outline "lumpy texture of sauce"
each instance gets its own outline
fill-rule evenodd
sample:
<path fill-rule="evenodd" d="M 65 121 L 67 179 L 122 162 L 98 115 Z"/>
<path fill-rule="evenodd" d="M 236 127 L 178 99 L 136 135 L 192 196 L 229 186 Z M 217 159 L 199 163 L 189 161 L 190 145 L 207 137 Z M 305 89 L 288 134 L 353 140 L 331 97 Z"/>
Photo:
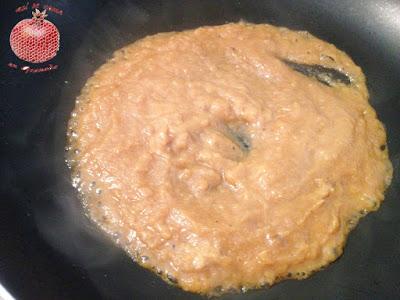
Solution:
<path fill-rule="evenodd" d="M 73 173 L 73 183 L 79 191 L 88 216 L 139 263 L 186 290 L 208 294 L 262 286 L 287 278 L 303 278 L 337 258 L 341 254 L 348 233 L 362 215 L 379 207 L 392 175 L 392 168 L 387 154 L 385 131 L 368 102 L 368 94 L 363 73 L 345 53 L 305 32 L 298 32 L 272 26 L 239 23 L 149 36 L 121 49 L 89 79 L 77 101 L 69 123 L 68 140 L 68 161 Z M 326 84 L 316 78 L 297 71 L 288 62 L 322 66 L 340 71 L 351 79 L 351 83 L 333 82 Z"/>

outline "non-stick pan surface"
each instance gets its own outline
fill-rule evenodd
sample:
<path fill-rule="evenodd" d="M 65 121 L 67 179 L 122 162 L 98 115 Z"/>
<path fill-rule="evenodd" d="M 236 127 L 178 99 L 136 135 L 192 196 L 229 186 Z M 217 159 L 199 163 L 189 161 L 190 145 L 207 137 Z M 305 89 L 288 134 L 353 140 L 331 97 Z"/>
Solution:
<path fill-rule="evenodd" d="M 16 7 L 27 3 L 22 1 L 0 1 L 0 129 L 0 281 L 17 299 L 201 299 L 198 295 L 189 294 L 168 285 L 148 271 L 137 266 L 121 251 L 112 246 L 83 216 L 75 193 L 70 184 L 68 171 L 64 163 L 64 152 L 66 123 L 74 101 L 85 81 L 97 67 L 106 61 L 114 50 L 148 34 L 244 20 L 256 23 L 269 23 L 309 31 L 315 35 L 336 45 L 350 55 L 365 71 L 371 96 L 370 100 L 387 129 L 389 151 L 395 170 L 393 182 L 380 209 L 364 218 L 351 234 L 343 256 L 336 262 L 305 280 L 282 282 L 271 288 L 248 292 L 243 295 L 226 295 L 221 299 L 394 299 L 400 296 L 400 211 L 399 187 L 400 139 L 400 2 L 395 0 L 355 0 L 351 1 L 315 0 L 247 0 L 227 1 L 219 0 L 145 1 L 67 0 L 43 1 L 40 5 L 49 4 L 63 10 L 63 15 L 50 12 L 48 19 L 59 28 L 61 39 L 60 51 L 54 59 L 48 62 L 59 67 L 55 70 L 34 74 L 23 72 L 7 65 L 11 62 L 23 67 L 24 62 L 17 59 L 9 47 L 9 35 L 12 28 L 20 19 L 29 18 L 30 11 L 15 13 Z"/>

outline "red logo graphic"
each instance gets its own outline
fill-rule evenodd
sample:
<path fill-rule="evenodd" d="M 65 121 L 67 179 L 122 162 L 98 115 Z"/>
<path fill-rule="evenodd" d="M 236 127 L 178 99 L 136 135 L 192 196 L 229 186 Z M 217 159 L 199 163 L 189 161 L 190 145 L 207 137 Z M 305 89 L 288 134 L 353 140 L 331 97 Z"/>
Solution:
<path fill-rule="evenodd" d="M 12 30 L 10 36 L 10 42 L 11 48 L 15 55 L 22 60 L 33 63 L 40 63 L 45 62 L 55 57 L 59 49 L 60 41 L 60 35 L 56 26 L 45 18 L 47 17 L 46 10 L 40 12 L 37 8 L 32 13 L 33 17 L 30 19 L 25 19 L 16 24 Z"/>

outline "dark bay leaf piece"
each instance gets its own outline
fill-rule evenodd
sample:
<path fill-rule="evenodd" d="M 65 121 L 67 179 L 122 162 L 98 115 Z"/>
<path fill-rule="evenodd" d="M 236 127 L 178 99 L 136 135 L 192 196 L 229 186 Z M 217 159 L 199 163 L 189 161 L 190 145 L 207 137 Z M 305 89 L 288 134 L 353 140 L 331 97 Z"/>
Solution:
<path fill-rule="evenodd" d="M 320 82 L 328 86 L 331 86 L 335 84 L 340 84 L 351 85 L 351 79 L 347 75 L 336 69 L 332 68 L 325 67 L 321 65 L 315 64 L 305 64 L 299 63 L 292 61 L 287 60 L 283 60 L 283 62 L 295 71 L 300 73 L 306 76 L 315 78 Z"/>

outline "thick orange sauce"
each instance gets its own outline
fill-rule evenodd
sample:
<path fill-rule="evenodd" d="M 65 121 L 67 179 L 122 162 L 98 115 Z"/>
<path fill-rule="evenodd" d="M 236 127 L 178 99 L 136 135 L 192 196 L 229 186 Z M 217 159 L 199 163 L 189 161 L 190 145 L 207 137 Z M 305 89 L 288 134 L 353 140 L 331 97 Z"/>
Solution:
<path fill-rule="evenodd" d="M 70 152 L 68 158 L 74 174 L 74 183 L 80 192 L 89 217 L 143 266 L 154 269 L 166 279 L 175 282 L 185 290 L 209 294 L 230 289 L 251 288 L 273 283 L 284 278 L 302 278 L 337 258 L 341 253 L 348 233 L 360 216 L 379 207 L 385 189 L 391 180 L 392 168 L 387 154 L 385 131 L 368 102 L 368 94 L 362 72 L 345 53 L 305 32 L 296 32 L 272 26 L 238 23 L 174 33 L 165 33 L 147 37 L 120 50 L 89 79 L 77 101 L 69 126 Z M 294 70 L 283 61 L 291 61 L 310 65 L 317 64 L 341 71 L 351 78 L 351 84 L 334 83 L 330 86 Z"/>

